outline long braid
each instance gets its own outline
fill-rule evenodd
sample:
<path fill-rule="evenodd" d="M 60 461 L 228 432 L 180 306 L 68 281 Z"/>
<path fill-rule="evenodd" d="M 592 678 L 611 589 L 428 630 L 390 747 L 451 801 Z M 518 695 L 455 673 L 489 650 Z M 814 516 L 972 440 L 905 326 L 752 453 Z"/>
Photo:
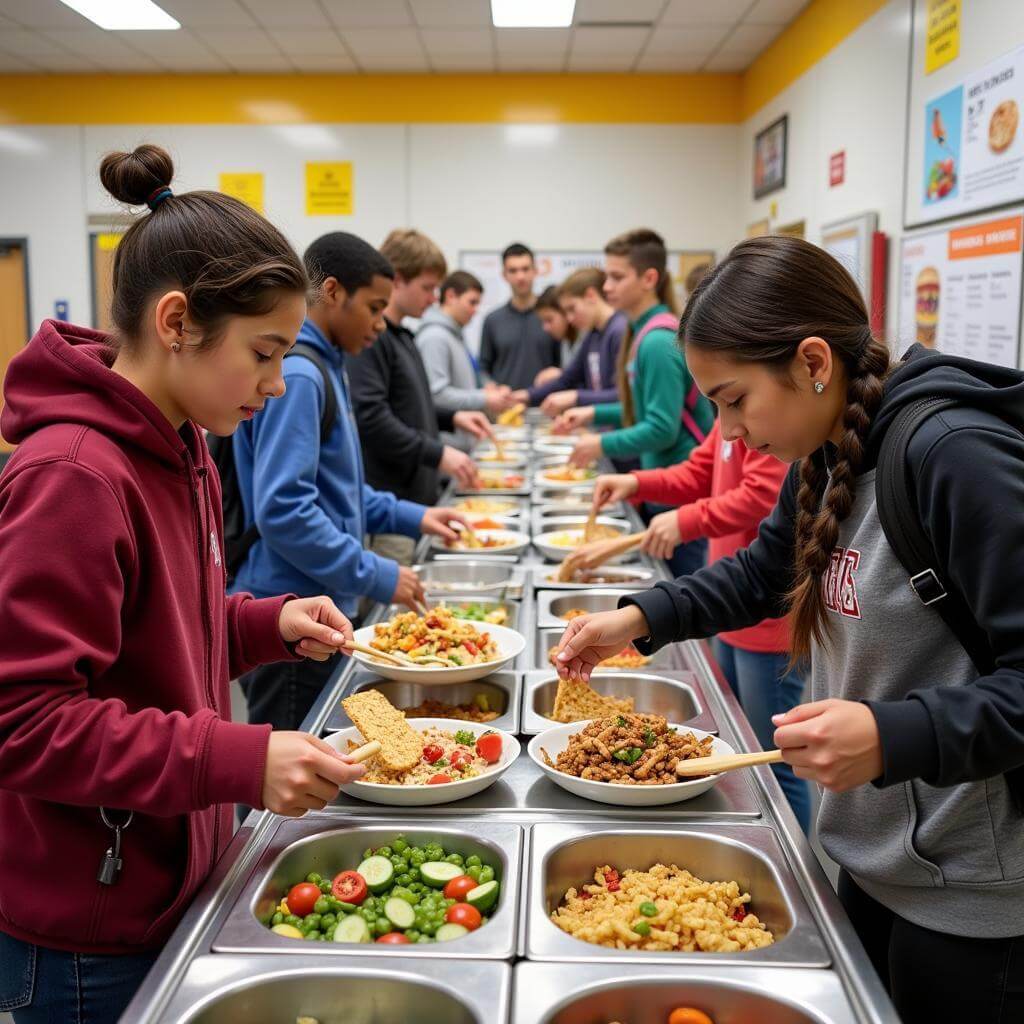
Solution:
<path fill-rule="evenodd" d="M 854 365 L 847 370 L 847 403 L 843 423 L 844 428 L 829 477 L 819 454 L 802 459 L 796 528 L 796 581 L 790 595 L 790 605 L 793 618 L 793 662 L 803 660 L 809 653 L 812 639 L 819 644 L 826 644 L 829 632 L 822 582 L 838 539 L 840 525 L 851 511 L 855 493 L 855 479 L 864 462 L 867 436 L 883 395 L 884 381 L 889 365 L 889 349 L 872 337 L 865 327 L 868 338 Z"/>

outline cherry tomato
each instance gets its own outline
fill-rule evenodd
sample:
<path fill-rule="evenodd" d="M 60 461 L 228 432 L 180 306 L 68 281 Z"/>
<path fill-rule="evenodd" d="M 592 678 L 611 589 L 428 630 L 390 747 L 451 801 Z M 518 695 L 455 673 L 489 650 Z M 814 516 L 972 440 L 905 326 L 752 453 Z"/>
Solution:
<path fill-rule="evenodd" d="M 469 641 L 464 641 L 464 645 L 466 649 L 470 654 L 475 656 L 479 654 L 479 649 L 473 642 Z"/>
<path fill-rule="evenodd" d="M 450 763 L 453 768 L 457 768 L 472 763 L 473 757 L 469 752 L 461 750 L 456 750 L 451 756 Z"/>
<path fill-rule="evenodd" d="M 427 780 L 427 785 L 444 784 L 454 781 L 452 777 L 442 773 L 433 776 Z"/>
<path fill-rule="evenodd" d="M 357 872 L 353 870 L 345 870 L 335 876 L 332 882 L 332 893 L 336 899 L 350 904 L 359 905 L 366 899 L 368 892 L 367 884 L 364 878 Z"/>
<path fill-rule="evenodd" d="M 502 753 L 502 740 L 500 735 L 496 733 L 490 732 L 484 734 L 477 739 L 475 747 L 477 755 L 481 757 L 491 764 L 497 763 L 501 759 Z"/>
<path fill-rule="evenodd" d="M 460 875 L 450 880 L 445 886 L 443 891 L 445 898 L 463 901 L 470 890 L 478 886 L 478 882 L 468 875 Z"/>
<path fill-rule="evenodd" d="M 399 932 L 389 932 L 377 938 L 375 943 L 382 944 L 410 944 L 411 940 L 403 933 Z"/>
<path fill-rule="evenodd" d="M 739 906 L 731 914 L 732 918 L 738 922 L 742 922 L 748 914 L 744 906 Z"/>
<path fill-rule="evenodd" d="M 302 882 L 292 887 L 286 898 L 290 912 L 303 918 L 312 912 L 314 905 L 322 894 L 316 884 Z"/>
<path fill-rule="evenodd" d="M 680 1007 L 672 1010 L 669 1016 L 667 1024 L 713 1024 L 712 1019 L 702 1011 L 694 1008 L 686 1007 Z"/>
<path fill-rule="evenodd" d="M 428 763 L 433 764 L 443 756 L 443 751 L 441 747 L 437 745 L 432 744 L 424 747 L 422 754 L 424 760 Z"/>
<path fill-rule="evenodd" d="M 480 912 L 470 904 L 464 903 L 456 903 L 447 909 L 445 917 L 447 922 L 461 925 L 471 932 L 481 926 L 482 920 Z"/>

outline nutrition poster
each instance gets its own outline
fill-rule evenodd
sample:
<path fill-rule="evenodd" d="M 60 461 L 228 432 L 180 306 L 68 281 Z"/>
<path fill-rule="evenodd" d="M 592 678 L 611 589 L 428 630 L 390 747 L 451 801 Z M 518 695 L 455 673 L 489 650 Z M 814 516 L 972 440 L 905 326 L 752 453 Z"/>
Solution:
<path fill-rule="evenodd" d="M 1021 110 L 1024 105 L 1024 51 L 1023 47 L 988 64 L 965 79 L 963 83 L 928 101 L 924 114 L 923 163 L 920 180 L 922 211 L 926 220 L 934 220 L 1008 203 L 1024 198 L 1024 141 L 1021 128 Z"/>
<path fill-rule="evenodd" d="M 264 204 L 264 176 L 262 172 L 221 172 L 219 176 L 219 190 L 224 193 L 240 200 L 262 215 L 265 211 Z"/>
<path fill-rule="evenodd" d="M 310 162 L 305 164 L 306 206 L 306 214 L 310 216 L 337 215 L 351 215 L 354 211 L 353 184 L 353 166 L 351 162 Z"/>
<path fill-rule="evenodd" d="M 1013 367 L 1018 366 L 1021 302 L 1022 240 L 1023 214 L 1021 209 L 998 217 L 905 237 L 902 242 L 899 313 L 899 340 L 901 347 L 916 341 L 931 348 L 981 361 Z"/>

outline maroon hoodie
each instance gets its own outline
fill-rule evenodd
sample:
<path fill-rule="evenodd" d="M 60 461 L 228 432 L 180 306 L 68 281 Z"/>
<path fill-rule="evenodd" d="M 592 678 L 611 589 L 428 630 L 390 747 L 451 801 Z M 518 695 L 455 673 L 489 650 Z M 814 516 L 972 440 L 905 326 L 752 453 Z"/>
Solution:
<path fill-rule="evenodd" d="M 179 433 L 140 390 L 109 369 L 114 355 L 102 333 L 48 320 L 9 367 L 0 430 L 17 448 L 0 478 L 0 606 L 3 622 L 0 650 L 0 930 L 25 941 L 67 950 L 114 953 L 158 947 L 166 940 L 232 834 L 232 802 L 261 807 L 261 787 L 270 728 L 230 723 L 229 680 L 261 663 L 290 658 L 276 627 L 284 598 L 256 600 L 245 594 L 225 599 L 219 481 L 200 429 L 189 421 Z M 135 811 L 122 840 L 123 869 L 114 886 L 99 884 L 96 875 L 113 834 L 101 822 L 100 806 L 122 821 L 121 808 Z"/>

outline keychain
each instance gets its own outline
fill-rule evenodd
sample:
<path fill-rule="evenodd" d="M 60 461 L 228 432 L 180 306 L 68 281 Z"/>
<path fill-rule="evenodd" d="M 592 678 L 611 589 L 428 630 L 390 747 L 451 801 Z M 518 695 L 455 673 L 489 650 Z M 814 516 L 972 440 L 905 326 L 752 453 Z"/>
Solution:
<path fill-rule="evenodd" d="M 120 824 L 113 824 L 108 817 L 105 808 L 100 807 L 100 814 L 103 822 L 106 827 L 114 832 L 113 845 L 106 850 L 97 874 L 97 881 L 106 885 L 112 885 L 116 882 L 123 865 L 123 861 L 121 857 L 121 832 L 131 824 L 134 812 L 128 811 L 126 820 Z"/>

